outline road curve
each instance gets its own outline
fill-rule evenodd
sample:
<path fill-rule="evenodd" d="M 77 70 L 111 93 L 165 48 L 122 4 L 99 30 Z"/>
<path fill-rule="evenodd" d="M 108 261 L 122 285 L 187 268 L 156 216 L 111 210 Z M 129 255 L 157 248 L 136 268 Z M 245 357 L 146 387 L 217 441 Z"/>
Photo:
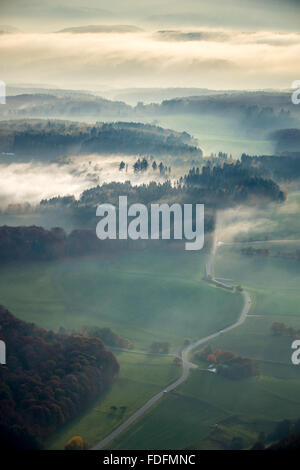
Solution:
<path fill-rule="evenodd" d="M 251 298 L 249 292 L 243 290 L 241 292 L 244 298 L 244 304 L 239 319 L 231 325 L 198 340 L 188 345 L 181 351 L 182 367 L 182 373 L 180 377 L 155 395 L 105 438 L 92 448 L 92 450 L 100 450 L 107 446 L 110 442 L 116 438 L 147 411 L 167 393 L 175 389 L 180 385 L 188 378 L 190 369 L 196 369 L 198 366 L 189 361 L 189 356 L 192 350 L 212 339 L 213 339 L 239 326 L 244 322 L 251 307 Z M 217 237 L 215 237 L 209 260 L 206 267 L 207 273 L 211 276 L 210 283 L 214 283 L 218 286 L 216 279 L 212 276 L 212 269 L 218 246 Z"/>

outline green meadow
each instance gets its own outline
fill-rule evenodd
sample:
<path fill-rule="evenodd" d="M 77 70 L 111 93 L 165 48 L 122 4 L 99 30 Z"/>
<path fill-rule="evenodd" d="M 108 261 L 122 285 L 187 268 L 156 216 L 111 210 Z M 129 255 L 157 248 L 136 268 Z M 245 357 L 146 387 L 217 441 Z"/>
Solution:
<path fill-rule="evenodd" d="M 181 368 L 173 364 L 174 358 L 170 356 L 155 355 L 127 352 L 114 351 L 120 365 L 120 373 L 118 378 L 107 392 L 87 410 L 71 422 L 62 427 L 48 442 L 47 448 L 52 449 L 63 449 L 67 441 L 75 435 L 79 435 L 92 447 L 100 441 L 110 432 L 124 421 L 155 394 L 167 385 L 175 380 L 181 374 Z M 115 410 L 110 407 L 116 407 Z"/>
<path fill-rule="evenodd" d="M 48 263 L 38 263 L 22 266 L 11 266 L 0 269 L 0 302 L 20 318 L 54 330 L 61 326 L 70 329 L 78 330 L 84 325 L 94 325 L 111 328 L 116 332 L 130 339 L 138 349 L 148 349 L 152 342 L 161 340 L 168 341 L 174 346 L 182 345 L 184 340 L 198 338 L 234 322 L 242 305 L 242 299 L 240 295 L 212 288 L 202 280 L 204 269 L 205 255 L 199 253 L 155 251 L 130 252 L 109 258 L 80 258 Z"/>
<path fill-rule="evenodd" d="M 269 317 L 271 323 L 273 317 L 280 317 L 283 322 L 290 322 L 298 324 L 300 316 L 300 293 L 299 289 L 300 273 L 299 261 L 279 256 L 275 256 L 278 250 L 283 251 L 277 244 L 274 248 L 272 244 L 266 242 L 264 246 L 270 248 L 270 256 L 247 256 L 241 253 L 242 246 L 237 244 L 232 246 L 222 246 L 218 251 L 216 259 L 215 269 L 219 277 L 234 279 L 239 284 L 251 291 L 253 299 L 253 307 L 249 315 L 252 314 Z M 289 250 L 298 250 L 298 243 L 294 247 L 289 244 Z M 254 248 L 258 248 L 256 244 Z"/>
<path fill-rule="evenodd" d="M 245 448 L 249 447 L 257 438 L 260 432 L 270 433 L 277 421 L 287 418 L 295 418 L 295 409 L 300 407 L 299 380 L 294 379 L 282 380 L 267 376 L 251 378 L 236 382 L 205 371 L 195 370 L 187 381 L 176 391 L 163 398 L 161 402 L 141 420 L 132 426 L 130 430 L 122 435 L 109 446 L 110 449 L 190 449 L 225 449 L 230 447 L 232 437 L 243 437 Z"/>
<path fill-rule="evenodd" d="M 161 126 L 179 131 L 186 131 L 198 138 L 200 147 L 204 150 L 204 154 L 217 153 L 221 150 L 233 155 L 234 158 L 239 158 L 243 152 L 252 155 L 260 154 L 262 155 L 271 154 L 273 150 L 273 143 L 267 140 L 259 140 L 240 138 L 240 128 L 237 121 L 229 120 L 227 121 L 222 118 L 217 118 L 208 114 L 204 116 L 183 114 L 175 114 L 173 115 L 157 116 L 157 120 Z"/>

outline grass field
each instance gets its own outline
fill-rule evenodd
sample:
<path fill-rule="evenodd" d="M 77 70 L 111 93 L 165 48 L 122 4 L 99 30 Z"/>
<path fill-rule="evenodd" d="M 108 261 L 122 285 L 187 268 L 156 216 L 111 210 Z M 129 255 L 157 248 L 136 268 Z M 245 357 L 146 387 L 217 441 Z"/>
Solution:
<path fill-rule="evenodd" d="M 20 318 L 51 329 L 61 326 L 71 329 L 78 329 L 83 325 L 96 325 L 108 327 L 133 341 L 136 347 L 147 349 L 154 340 L 169 340 L 174 347 L 183 344 L 185 338 L 198 338 L 234 322 L 243 303 L 240 295 L 216 289 L 212 290 L 202 279 L 204 268 L 205 255 L 185 252 L 144 251 L 132 252 L 109 259 L 81 258 L 49 263 L 36 263 L 22 267 L 12 266 L 0 269 L 0 302 Z"/>
<path fill-rule="evenodd" d="M 206 364 L 198 362 L 199 369 L 194 371 L 186 382 L 173 393 L 168 394 L 156 407 L 126 433 L 111 444 L 110 449 L 166 449 L 229 449 L 233 437 L 243 437 L 243 448 L 250 447 L 262 432 L 267 434 L 273 430 L 276 423 L 284 419 L 295 419 L 300 417 L 300 368 L 291 363 L 291 347 L 292 339 L 288 337 L 275 337 L 271 335 L 270 327 L 273 321 L 279 321 L 300 330 L 300 295 L 299 290 L 300 268 L 299 262 L 283 257 L 279 258 L 273 256 L 276 251 L 284 252 L 299 248 L 297 243 L 285 247 L 284 242 L 271 247 L 272 257 L 246 256 L 240 253 L 242 245 L 222 246 L 217 252 L 215 271 L 218 277 L 232 279 L 250 291 L 253 301 L 249 315 L 244 324 L 239 327 L 221 335 L 210 343 L 213 348 L 232 351 L 238 354 L 254 359 L 258 364 L 261 372 L 260 376 L 236 381 L 205 371 Z M 262 244 L 269 248 L 270 244 L 266 243 Z"/>
<path fill-rule="evenodd" d="M 160 125 L 167 128 L 171 128 L 178 131 L 184 131 L 188 132 L 199 139 L 199 145 L 204 151 L 206 155 L 210 155 L 211 152 L 216 153 L 220 151 L 232 154 L 234 158 L 240 158 L 242 153 L 246 153 L 250 155 L 265 154 L 272 154 L 274 149 L 272 142 L 264 140 L 248 140 L 237 137 L 241 134 L 238 122 L 229 119 L 226 123 L 223 118 L 218 118 L 209 115 L 201 116 L 181 114 L 175 115 L 157 116 Z"/>
<path fill-rule="evenodd" d="M 240 436 L 244 438 L 245 447 L 249 446 L 257 439 L 259 432 L 269 432 L 278 420 L 295 417 L 295 409 L 300 407 L 299 380 L 294 379 L 284 380 L 268 377 L 251 378 L 236 382 L 207 372 L 196 370 L 192 374 L 188 381 L 180 387 L 176 393 L 171 393 L 128 432 L 110 445 L 110 449 L 167 449 L 205 449 L 216 448 L 220 449 L 230 447 L 231 437 Z"/>
<path fill-rule="evenodd" d="M 165 356 L 160 356 L 114 351 L 120 365 L 120 375 L 116 381 L 103 397 L 96 402 L 85 412 L 70 423 L 66 425 L 57 432 L 48 443 L 47 449 L 63 449 L 67 441 L 72 437 L 79 434 L 91 447 L 103 439 L 107 434 L 124 421 L 137 409 L 141 406 L 156 393 L 168 384 L 176 379 L 181 372 L 181 368 L 173 364 L 173 357 Z M 112 413 L 111 406 L 116 406 L 118 409 Z M 123 412 L 120 407 L 127 407 Z"/>
<path fill-rule="evenodd" d="M 241 355 L 253 358 L 258 364 L 261 372 L 261 376 L 235 381 L 202 370 L 208 366 L 199 362 L 200 370 L 193 371 L 189 379 L 174 393 L 170 393 L 149 413 L 126 433 L 110 445 L 110 449 L 166 449 L 223 449 L 230 448 L 232 437 L 242 437 L 244 449 L 251 446 L 261 432 L 267 434 L 273 430 L 276 422 L 287 418 L 291 419 L 300 418 L 300 369 L 291 363 L 291 338 L 271 336 L 270 326 L 273 321 L 281 321 L 295 327 L 300 328 L 300 316 L 298 303 L 298 316 L 281 315 L 271 315 L 268 309 L 271 302 L 270 294 L 267 290 L 264 294 L 267 301 L 261 305 L 260 298 L 256 298 L 251 314 L 243 325 L 217 338 L 210 343 L 213 348 L 233 351 Z M 256 317 L 258 305 L 260 314 Z"/>

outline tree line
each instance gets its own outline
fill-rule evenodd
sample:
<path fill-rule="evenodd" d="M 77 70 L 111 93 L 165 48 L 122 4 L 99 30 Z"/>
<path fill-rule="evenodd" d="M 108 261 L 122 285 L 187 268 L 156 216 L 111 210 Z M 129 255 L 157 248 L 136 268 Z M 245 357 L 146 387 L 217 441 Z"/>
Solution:
<path fill-rule="evenodd" d="M 272 323 L 270 327 L 271 333 L 274 336 L 280 337 L 285 336 L 290 337 L 296 339 L 300 338 L 300 329 L 297 329 L 293 327 L 284 324 L 284 323 L 276 321 Z"/>
<path fill-rule="evenodd" d="M 36 226 L 24 226 L 18 227 L 0 226 L 0 262 L 5 263 L 15 261 L 46 261 L 60 259 L 67 257 L 73 257 L 97 253 L 101 254 L 104 250 L 107 254 L 116 250 L 116 246 L 113 246 L 110 240 L 104 241 L 99 241 L 94 230 L 73 230 L 69 235 L 61 228 L 57 227 L 49 230 Z"/>
<path fill-rule="evenodd" d="M 9 122 L 5 123 L 0 134 L 0 152 L 11 152 L 17 155 L 15 159 L 22 156 L 47 160 L 55 160 L 61 155 L 108 154 L 142 155 L 149 154 L 156 156 L 166 155 L 181 156 L 191 156 L 202 159 L 203 154 L 196 141 L 189 134 L 168 130 L 157 126 L 132 122 L 98 123 L 88 126 L 82 123 L 73 123 L 61 121 L 59 125 L 56 120 L 52 126 L 52 121 L 43 121 L 35 120 L 31 122 L 24 122 L 23 125 L 16 123 L 15 127 L 11 126 Z"/>

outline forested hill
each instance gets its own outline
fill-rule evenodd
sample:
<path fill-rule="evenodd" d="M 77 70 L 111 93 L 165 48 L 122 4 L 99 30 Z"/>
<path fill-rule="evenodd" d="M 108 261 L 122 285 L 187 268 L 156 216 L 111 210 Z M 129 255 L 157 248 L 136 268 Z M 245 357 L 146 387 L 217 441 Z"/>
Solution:
<path fill-rule="evenodd" d="M 167 90 L 150 89 L 148 94 L 153 95 L 153 103 L 145 104 L 141 101 L 145 96 L 146 89 L 134 89 L 134 96 L 142 96 L 136 106 L 132 106 L 120 100 L 113 101 L 90 93 L 71 90 L 39 89 L 12 89 L 7 92 L 12 92 L 12 96 L 7 96 L 6 106 L 0 109 L 0 117 L 7 119 L 33 117 L 40 118 L 49 117 L 56 118 L 60 116 L 67 118 L 86 116 L 96 117 L 103 116 L 117 118 L 117 116 L 133 118 L 139 115 L 149 116 L 153 115 L 181 113 L 188 114 L 238 112 L 249 117 L 254 117 L 253 113 L 257 114 L 263 111 L 264 117 L 275 117 L 281 114 L 287 118 L 294 114 L 295 108 L 287 92 L 275 91 L 237 91 L 217 92 L 210 90 L 201 91 L 199 96 L 199 89 L 190 89 L 190 95 L 186 95 L 187 89 L 171 89 Z M 177 92 L 177 97 L 161 100 L 163 96 L 173 95 Z M 127 98 L 128 93 L 122 89 L 119 94 Z M 160 99 L 156 100 L 159 95 Z"/>
<path fill-rule="evenodd" d="M 63 155 L 78 155 L 95 153 L 102 154 L 125 154 L 161 156 L 161 155 L 202 157 L 202 152 L 198 145 L 198 141 L 185 132 L 182 133 L 152 125 L 132 122 L 100 123 L 93 125 L 68 121 L 32 120 L 25 121 L 1 121 L 0 142 L 0 153 L 14 153 L 13 161 L 26 157 L 52 160 Z"/>
<path fill-rule="evenodd" d="M 215 92 L 207 90 L 199 96 L 181 96 L 182 90 L 178 89 L 178 96 L 171 99 L 166 99 L 160 102 L 144 104 L 141 100 L 144 95 L 142 90 L 137 106 L 132 106 L 122 101 L 114 101 L 88 93 L 69 90 L 35 90 L 25 93 L 24 89 L 14 96 L 7 96 L 7 102 L 5 106 L 0 107 L 0 119 L 7 119 L 50 118 L 55 119 L 90 120 L 125 120 L 140 121 L 158 119 L 162 116 L 170 115 L 187 115 L 207 117 L 211 116 L 229 119 L 238 126 L 240 131 L 244 129 L 252 129 L 263 134 L 266 130 L 299 127 L 299 114 L 292 102 L 288 93 L 276 91 L 241 91 Z M 154 101 L 157 91 L 153 97 Z"/>
<path fill-rule="evenodd" d="M 5 341 L 7 350 L 6 365 L 0 365 L 0 436 L 2 448 L 32 449 L 41 447 L 43 441 L 55 430 L 82 411 L 110 385 L 118 373 L 119 365 L 112 353 L 106 350 L 103 343 L 100 339 L 76 335 L 63 335 L 42 329 L 17 319 L 5 308 L 0 306 L 0 339 Z"/>
<path fill-rule="evenodd" d="M 131 106 L 119 101 L 112 101 L 86 93 L 72 92 L 49 90 L 49 92 L 27 93 L 22 93 L 15 96 L 8 96 L 6 106 L 1 108 L 0 112 L 0 116 L 5 119 L 30 118 L 41 118 L 48 117 L 57 118 L 61 116 L 68 118 L 84 116 L 92 116 L 96 117 L 100 115 L 108 117 L 127 116 L 132 112 Z"/>

